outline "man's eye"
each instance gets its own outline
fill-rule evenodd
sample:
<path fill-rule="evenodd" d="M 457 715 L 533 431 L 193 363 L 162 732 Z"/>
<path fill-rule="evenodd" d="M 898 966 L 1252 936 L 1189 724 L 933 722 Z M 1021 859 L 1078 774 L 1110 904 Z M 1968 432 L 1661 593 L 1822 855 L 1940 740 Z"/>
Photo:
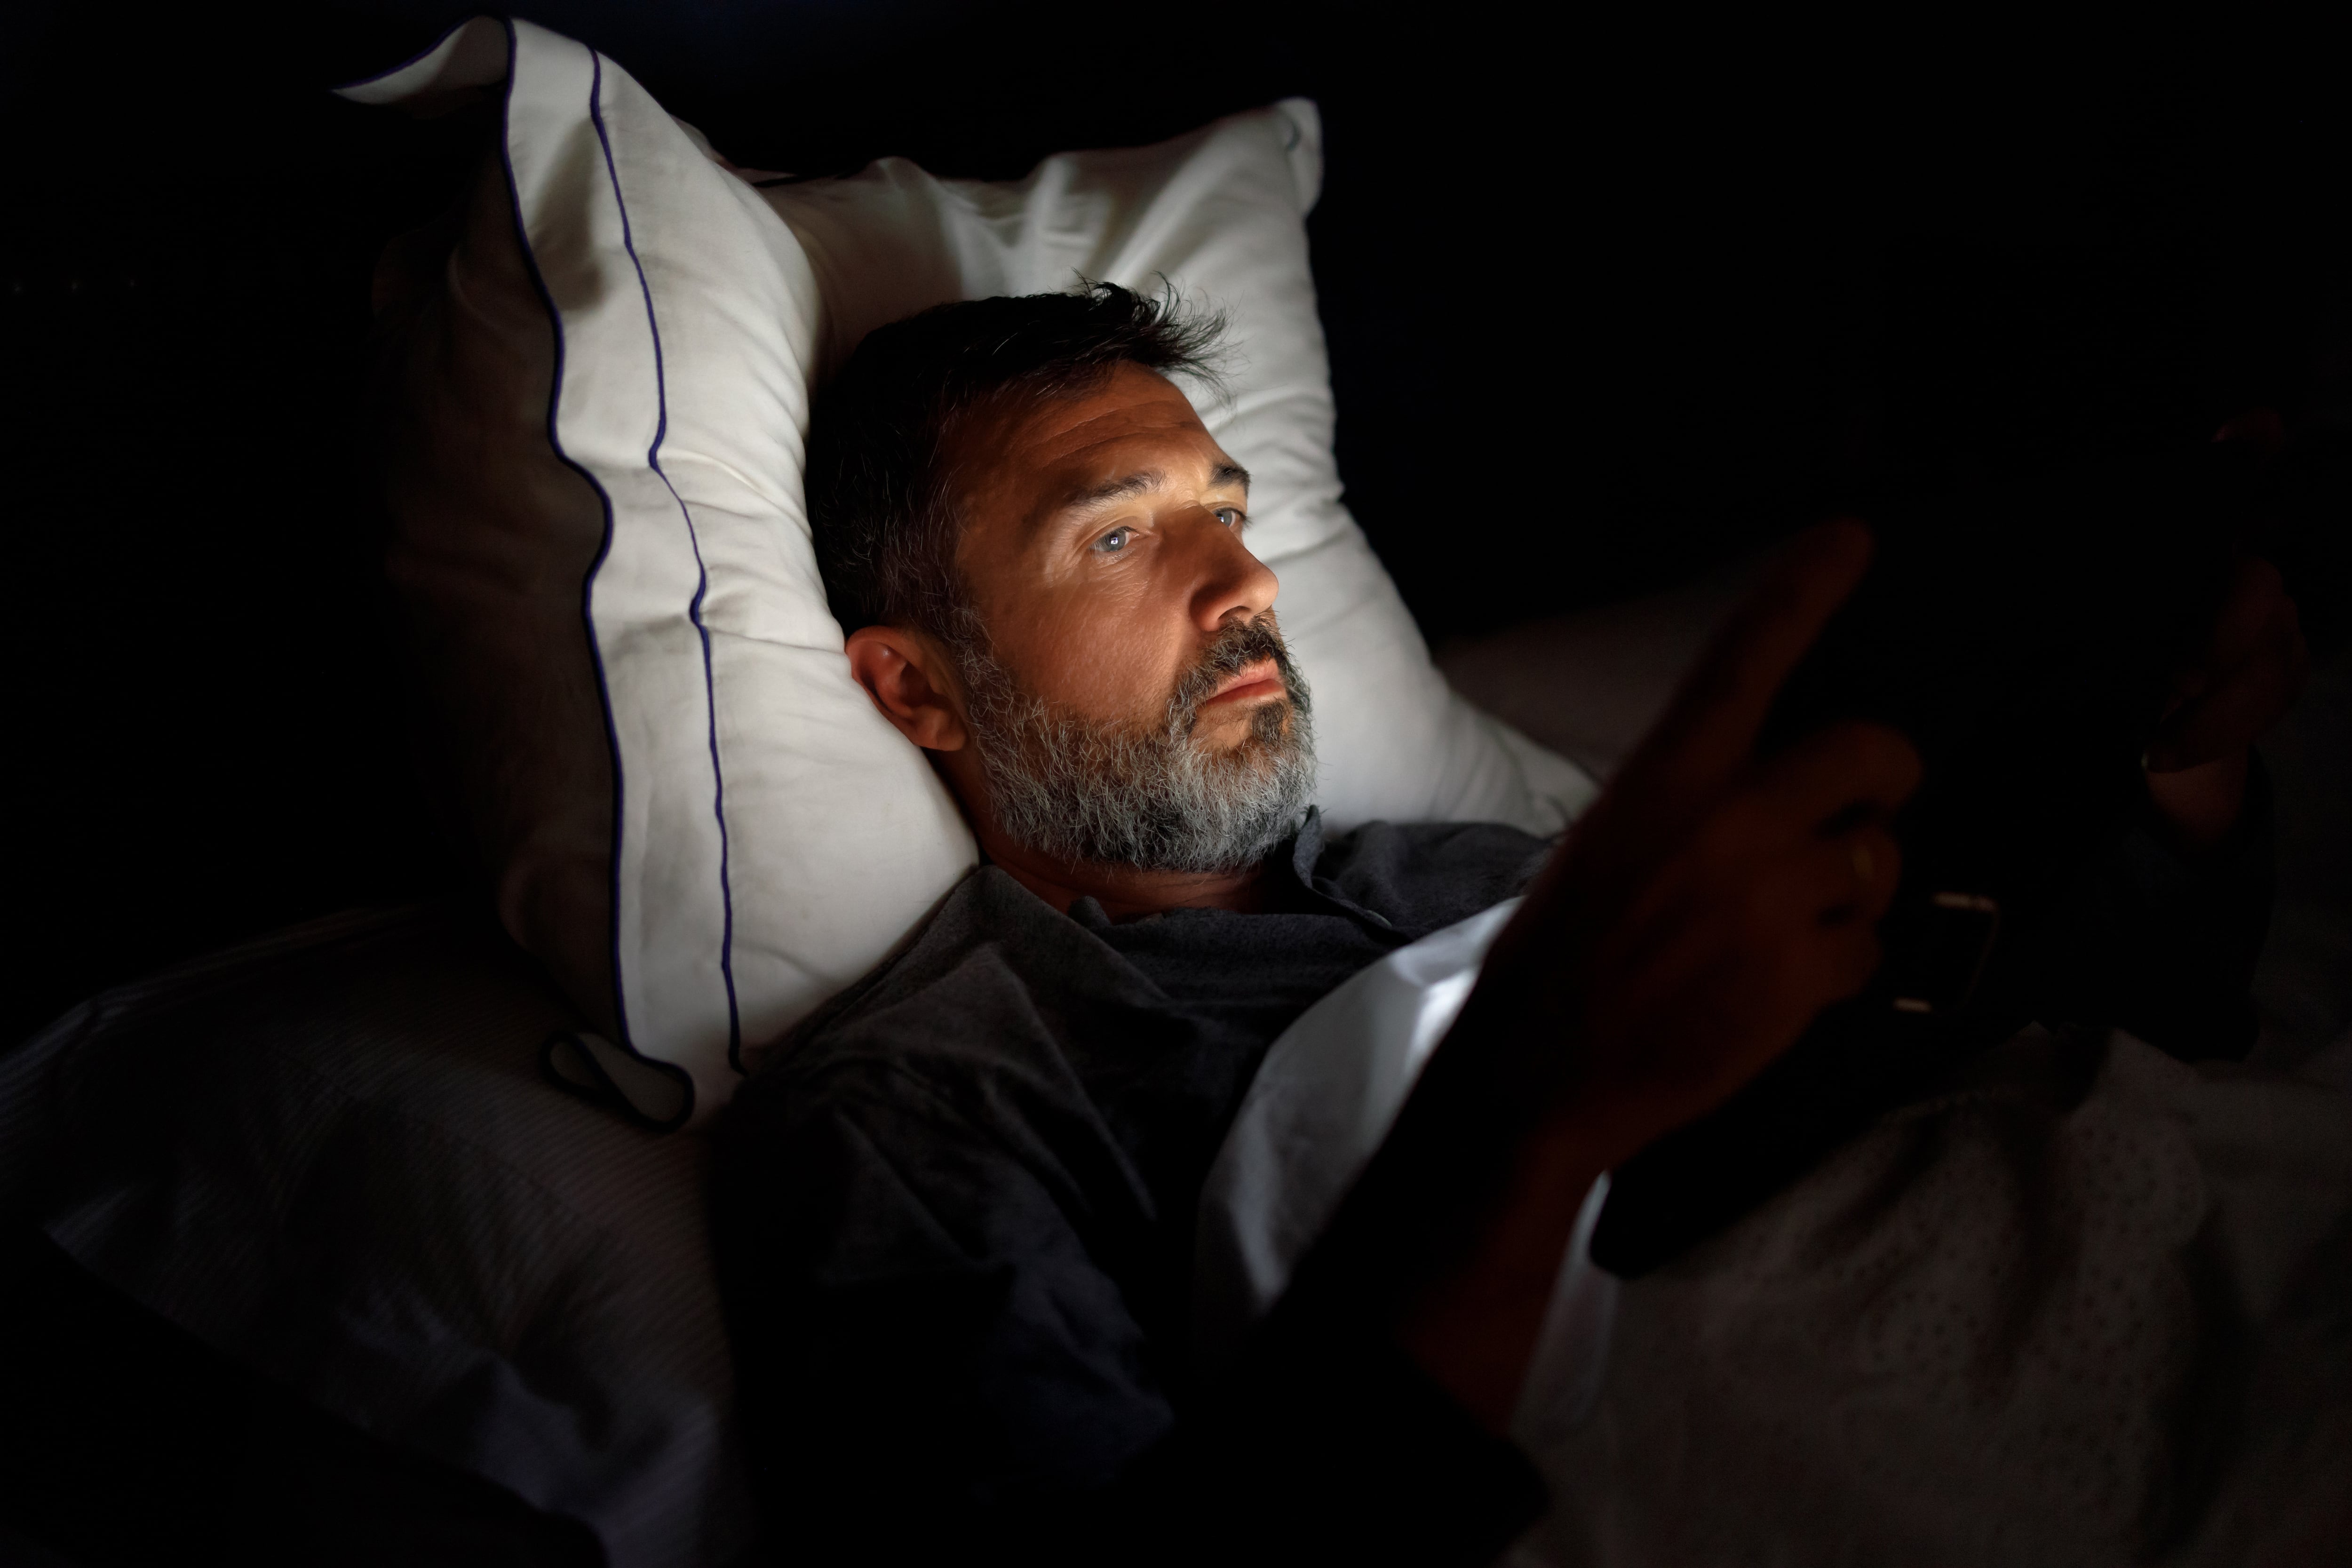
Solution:
<path fill-rule="evenodd" d="M 1213 513 L 1223 524 L 1230 529 L 1239 529 L 1246 522 L 1246 514 L 1237 508 L 1227 507 L 1216 509 Z"/>
<path fill-rule="evenodd" d="M 1109 554 L 1122 552 L 1133 536 L 1134 531 L 1129 528 L 1114 529 L 1095 542 L 1093 548 L 1097 552 Z"/>

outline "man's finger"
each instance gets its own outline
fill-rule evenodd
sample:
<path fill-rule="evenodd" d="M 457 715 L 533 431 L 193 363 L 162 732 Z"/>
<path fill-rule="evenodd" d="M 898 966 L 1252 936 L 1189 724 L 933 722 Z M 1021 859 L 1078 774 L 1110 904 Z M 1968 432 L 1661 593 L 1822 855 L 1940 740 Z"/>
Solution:
<path fill-rule="evenodd" d="M 1782 682 L 1863 576 L 1873 551 L 1868 529 L 1851 520 L 1835 520 L 1804 531 L 1776 554 L 1757 588 L 1714 639 L 1681 686 L 1663 719 L 1623 771 L 1637 777 L 1641 789 L 1669 810 L 1710 794 L 1752 756 L 1756 736 Z"/>
<path fill-rule="evenodd" d="M 1765 968 L 1748 970 L 1761 994 L 1774 997 L 1770 1010 L 1791 1016 L 1798 1033 L 1822 1007 L 1853 994 L 1865 984 L 1878 956 L 1875 902 L 1865 890 L 1859 898 L 1847 890 L 1856 886 L 1851 868 L 1818 852 L 1786 861 L 1769 879 L 1775 884 L 1748 908 L 1750 963 L 1762 960 Z"/>
<path fill-rule="evenodd" d="M 1825 1004 L 1843 1000 L 1860 993 L 1867 985 L 1883 960 L 1883 949 L 1874 924 L 1860 924 L 1842 933 L 1831 949 Z"/>
<path fill-rule="evenodd" d="M 2192 680 L 2201 678 L 2208 682 L 2220 672 L 2244 660 L 2258 649 L 2284 605 L 2292 605 L 2277 569 L 2266 560 L 2251 556 L 2238 566 L 2231 588 L 2190 674 Z"/>
<path fill-rule="evenodd" d="M 1883 826 L 1872 826 L 1856 829 L 1818 845 L 1811 860 L 1819 890 L 1811 910 L 1816 924 L 1826 927 L 1853 923 L 1874 924 L 1885 914 L 1901 879 L 1902 858 L 1899 843 Z"/>
<path fill-rule="evenodd" d="M 1882 820 L 1893 815 L 1918 786 L 1924 768 L 1915 746 L 1900 732 L 1884 725 L 1849 721 L 1811 734 L 1759 767 L 1730 804 L 1727 816 L 1743 830 L 1787 843 L 1814 837 L 1835 817 Z"/>
<path fill-rule="evenodd" d="M 1873 827 L 1795 847 L 1756 869 L 1751 896 L 1753 911 L 1770 928 L 1760 934 L 1800 944 L 1811 942 L 1821 929 L 1874 921 L 1883 915 L 1901 878 L 1901 854 L 1895 840 L 1882 828 Z"/>
<path fill-rule="evenodd" d="M 2308 654 L 2290 601 L 2285 601 L 2265 631 L 2260 647 L 2167 717 L 2147 750 L 2147 763 L 2151 772 L 2165 773 L 2192 767 L 2243 749 L 2282 718 L 2299 693 L 2308 669 Z"/>

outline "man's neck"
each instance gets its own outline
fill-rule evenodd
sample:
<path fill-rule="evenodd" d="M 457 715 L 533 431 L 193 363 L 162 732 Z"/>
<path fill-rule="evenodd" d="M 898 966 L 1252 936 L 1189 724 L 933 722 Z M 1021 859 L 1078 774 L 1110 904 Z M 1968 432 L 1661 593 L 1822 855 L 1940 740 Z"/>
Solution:
<path fill-rule="evenodd" d="M 1080 899 L 1094 898 L 1112 921 L 1130 920 L 1179 909 L 1215 909 L 1252 913 L 1263 907 L 1263 864 L 1230 873 L 1190 873 L 1145 870 L 1131 867 L 1088 862 L 1076 864 L 1047 859 L 985 827 L 977 834 L 986 858 L 1058 910 L 1066 913 Z"/>

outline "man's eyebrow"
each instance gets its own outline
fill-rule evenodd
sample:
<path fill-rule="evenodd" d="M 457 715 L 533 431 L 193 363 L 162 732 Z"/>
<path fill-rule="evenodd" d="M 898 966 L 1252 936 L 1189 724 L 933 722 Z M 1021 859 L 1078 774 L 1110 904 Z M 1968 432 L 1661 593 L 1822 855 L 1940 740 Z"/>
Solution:
<path fill-rule="evenodd" d="M 1164 487 L 1168 479 L 1164 470 L 1154 468 L 1137 471 L 1097 486 L 1076 489 L 1064 497 L 1056 510 L 1086 510 L 1124 500 Z M 1246 491 L 1251 480 L 1246 469 L 1229 461 L 1219 464 L 1210 475 L 1211 489 L 1236 484 Z"/>
<path fill-rule="evenodd" d="M 1064 497 L 1058 510 L 1066 510 L 1087 509 L 1133 497 L 1162 487 L 1166 480 L 1165 471 L 1154 468 L 1138 471 L 1097 486 L 1073 490 Z"/>

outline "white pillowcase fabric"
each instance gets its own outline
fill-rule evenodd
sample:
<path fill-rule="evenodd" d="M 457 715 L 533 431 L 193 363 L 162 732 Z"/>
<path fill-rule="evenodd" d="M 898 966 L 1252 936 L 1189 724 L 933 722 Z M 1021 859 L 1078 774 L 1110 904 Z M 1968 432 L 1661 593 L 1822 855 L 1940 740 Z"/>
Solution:
<path fill-rule="evenodd" d="M 499 871 L 509 927 L 551 966 L 627 1054 L 591 1040 L 615 1087 L 652 1121 L 677 1126 L 716 1112 L 757 1049 L 884 956 L 975 860 L 973 841 L 940 780 L 853 683 L 814 561 L 801 476 L 812 392 L 872 328 L 947 300 L 1065 289 L 1085 278 L 1175 289 L 1231 321 L 1230 398 L 1201 401 L 1210 428 L 1254 477 L 1252 546 L 1280 576 L 1283 625 L 1315 695 L 1320 803 L 1328 820 L 1501 820 L 1542 833 L 1559 829 L 1594 791 L 1575 766 L 1469 707 L 1444 686 L 1391 583 L 1342 504 L 1331 448 L 1333 409 L 1302 221 L 1320 184 L 1319 125 L 1312 104 L 1295 99 L 1151 148 L 1055 156 L 1017 184 L 939 180 L 898 159 L 850 178 L 757 188 L 728 169 L 611 60 L 530 23 L 476 18 L 404 68 L 342 90 L 356 100 L 416 106 L 506 80 L 502 154 L 521 245 L 556 331 L 547 441 L 602 497 L 604 541 L 584 584 L 583 616 L 612 757 L 610 813 L 508 834 Z M 610 870 L 608 904 L 581 898 L 578 867 L 601 856 Z M 541 799 L 594 784 L 537 780 Z M 498 699 L 528 711 L 541 694 L 520 689 Z M 585 842 L 582 823 L 610 821 L 608 842 Z"/>
<path fill-rule="evenodd" d="M 1388 1133 L 1423 1068 L 1467 1002 L 1489 950 L 1520 904 L 1515 898 L 1408 945 L 1352 977 L 1303 1013 L 1269 1047 L 1204 1181 L 1197 1212 L 1192 1312 L 1193 1365 L 1210 1374 L 1228 1365 L 1249 1331 L 1271 1310 Z M 1518 1403 L 1513 1434 L 1532 1452 L 1542 1453 L 1558 1431 L 1579 1425 L 1591 1407 L 1607 1359 L 1619 1282 L 1591 1261 L 1590 1242 L 1610 1184 L 1605 1173 L 1590 1188 L 1563 1259 Z"/>
<path fill-rule="evenodd" d="M 611 994 L 576 998 L 633 1053 L 674 1069 L 670 1079 L 636 1072 L 608 1049 L 601 1062 L 640 1111 L 666 1124 L 714 1113 L 740 1080 L 743 1045 L 766 1041 L 871 965 L 974 861 L 971 837 L 939 779 L 849 679 L 810 547 L 800 479 L 819 302 L 802 251 L 756 194 L 713 164 L 632 79 L 590 50 L 530 24 L 476 20 L 415 65 L 353 93 L 376 101 L 420 100 L 476 83 L 485 68 L 507 79 L 502 151 L 521 242 L 556 324 L 555 381 L 546 435 L 604 498 L 604 549 L 589 574 L 583 609 L 613 758 L 609 841 L 580 842 L 597 819 L 518 838 L 499 879 L 518 905 L 566 898 L 567 909 L 506 910 L 525 945 L 560 950 L 609 942 Z M 556 863 L 598 853 L 609 858 L 609 902 L 580 908 L 579 880 L 555 875 Z M 593 963 L 559 950 L 559 974 L 596 976 Z"/>
<path fill-rule="evenodd" d="M 1086 279 L 1150 291 L 1167 280 L 1192 308 L 1217 310 L 1228 322 L 1230 398 L 1193 394 L 1204 424 L 1253 477 L 1249 547 L 1280 579 L 1277 612 L 1314 696 L 1320 808 L 1337 830 L 1371 820 L 1496 820 L 1549 835 L 1582 807 L 1594 787 L 1577 768 L 1468 705 L 1445 686 L 1391 579 L 1343 504 L 1333 449 L 1335 413 L 1304 225 L 1322 178 L 1320 120 L 1311 101 L 1294 98 L 1149 148 L 1057 154 L 1016 184 L 937 179 L 903 159 L 883 159 L 853 177 L 768 188 L 765 194 L 799 240 L 815 275 L 824 311 L 819 374 L 829 376 L 873 329 L 950 300 L 1060 291 Z"/>

